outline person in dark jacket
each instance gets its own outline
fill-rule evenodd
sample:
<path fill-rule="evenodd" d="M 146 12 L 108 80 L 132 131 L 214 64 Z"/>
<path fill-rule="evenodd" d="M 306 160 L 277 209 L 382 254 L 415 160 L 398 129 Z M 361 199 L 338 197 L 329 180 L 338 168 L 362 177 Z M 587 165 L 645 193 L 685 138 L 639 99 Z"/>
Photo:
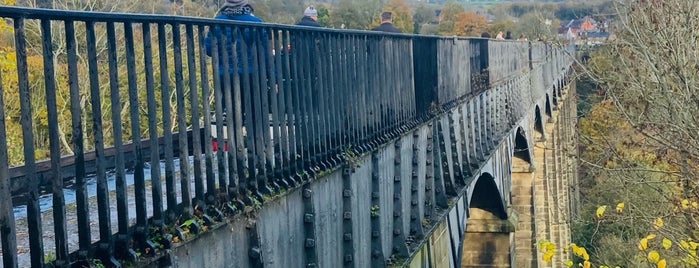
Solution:
<path fill-rule="evenodd" d="M 373 28 L 372 31 L 379 31 L 397 33 L 401 33 L 403 32 L 392 24 L 392 13 L 388 11 L 385 11 L 381 13 L 381 24 L 378 26 Z"/>
<path fill-rule="evenodd" d="M 257 53 L 263 55 L 266 62 L 268 62 L 269 47 L 266 30 L 253 30 L 248 27 L 244 27 L 238 28 L 239 32 L 234 32 L 233 28 L 226 28 L 222 30 L 220 26 L 216 26 L 207 33 L 205 40 L 205 46 L 207 55 L 212 56 L 212 34 L 219 34 L 221 38 L 225 38 L 225 40 L 219 40 L 218 48 L 219 62 L 219 74 L 223 74 L 226 68 L 230 74 L 233 74 L 233 68 L 226 67 L 233 66 L 233 58 L 232 49 L 233 43 L 236 43 L 236 53 L 239 60 L 244 58 L 241 43 L 244 41 L 247 46 L 246 55 L 247 53 L 247 70 L 243 70 L 243 62 L 238 62 L 237 70 L 239 74 L 249 73 L 253 73 L 253 55 L 252 46 L 260 42 L 264 50 Z M 214 18 L 218 19 L 251 22 L 264 22 L 260 19 L 252 14 L 253 8 L 249 5 L 247 0 L 227 0 Z M 225 62 L 221 56 L 224 47 L 221 42 L 225 43 L 228 52 L 228 66 L 225 66 Z"/>
<path fill-rule="evenodd" d="M 228 27 L 221 25 L 215 25 L 210 28 L 204 41 L 207 56 L 212 56 L 215 50 L 218 55 L 217 67 L 220 85 L 216 90 L 224 90 L 227 85 L 224 84 L 226 74 L 230 76 L 230 85 L 231 91 L 238 82 L 241 92 L 241 113 L 252 117 L 244 116 L 244 121 L 251 120 L 252 126 L 248 126 L 248 135 L 254 130 L 255 122 L 266 119 L 267 110 L 263 112 L 256 102 L 265 101 L 265 95 L 269 89 L 268 78 L 273 75 L 273 71 L 268 33 L 264 28 L 245 26 L 234 26 Z M 253 9 L 247 0 L 226 0 L 214 19 L 260 23 L 264 21 L 253 15 Z M 260 96 L 259 100 L 254 100 L 254 91 L 260 89 Z M 236 71 L 240 80 L 235 80 Z M 227 57 L 222 56 L 225 49 Z M 214 46 L 214 36 L 217 41 Z"/>
<path fill-rule="evenodd" d="M 318 18 L 318 14 L 316 9 L 312 5 L 308 7 L 307 7 L 304 12 L 304 16 L 295 24 L 301 26 L 318 27 L 323 27 L 317 22 Z"/>

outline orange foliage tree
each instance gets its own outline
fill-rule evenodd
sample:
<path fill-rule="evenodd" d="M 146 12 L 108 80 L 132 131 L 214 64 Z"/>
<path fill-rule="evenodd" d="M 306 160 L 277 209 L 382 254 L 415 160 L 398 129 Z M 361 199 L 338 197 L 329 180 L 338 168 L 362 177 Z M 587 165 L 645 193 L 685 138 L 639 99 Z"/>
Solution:
<path fill-rule="evenodd" d="M 454 23 L 453 34 L 460 36 L 480 36 L 480 33 L 486 29 L 488 25 L 485 17 L 474 12 L 464 12 L 457 14 L 456 19 Z"/>

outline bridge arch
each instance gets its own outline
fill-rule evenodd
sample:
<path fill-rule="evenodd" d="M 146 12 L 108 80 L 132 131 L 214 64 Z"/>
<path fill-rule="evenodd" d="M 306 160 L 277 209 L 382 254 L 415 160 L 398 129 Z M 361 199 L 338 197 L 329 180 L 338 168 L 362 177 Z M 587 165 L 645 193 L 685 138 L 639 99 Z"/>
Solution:
<path fill-rule="evenodd" d="M 462 250 L 461 267 L 508 267 L 512 264 L 511 246 L 513 245 L 514 231 L 514 225 L 507 220 L 507 214 L 499 191 L 494 177 L 488 173 L 483 173 L 478 178 L 474 187 L 469 205 L 469 210 L 465 233 L 462 244 L 463 246 Z"/>
<path fill-rule="evenodd" d="M 524 161 L 527 163 L 531 164 L 531 153 L 529 147 L 529 143 L 524 130 L 522 127 L 518 127 L 516 131 L 515 142 L 515 146 L 513 154 L 513 157 Z"/>
<path fill-rule="evenodd" d="M 478 178 L 474 187 L 469 203 L 469 213 L 468 215 L 469 219 L 507 219 L 507 214 L 503 203 L 503 199 L 493 176 L 489 173 L 483 173 Z"/>
<path fill-rule="evenodd" d="M 539 139 L 544 139 L 544 126 L 542 118 L 541 110 L 538 104 L 535 106 L 535 110 L 534 117 L 535 115 L 534 126 L 534 130 L 540 135 Z"/>

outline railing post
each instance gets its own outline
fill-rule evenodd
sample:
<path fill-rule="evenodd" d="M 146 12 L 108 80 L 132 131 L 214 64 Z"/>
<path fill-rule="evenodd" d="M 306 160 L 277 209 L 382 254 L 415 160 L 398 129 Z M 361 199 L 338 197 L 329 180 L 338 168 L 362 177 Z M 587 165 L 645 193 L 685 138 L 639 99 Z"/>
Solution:
<path fill-rule="evenodd" d="M 3 252 L 16 252 L 17 248 L 16 239 L 15 221 L 14 217 L 10 186 L 9 166 L 7 144 L 7 139 L 5 123 L 4 100 L 4 91 L 2 83 L 0 83 L 0 239 L 1 243 L 0 248 Z M 2 263 L 4 267 L 10 268 L 14 268 L 18 267 L 17 258 L 17 254 L 4 254 L 2 258 Z M 2 81 L 2 70 L 0 70 L 0 81 Z"/>
<path fill-rule="evenodd" d="M 14 19 L 16 59 L 18 80 L 18 86 L 20 105 L 20 117 L 22 136 L 23 153 L 25 164 L 25 169 L 31 171 L 36 169 L 35 153 L 32 110 L 26 47 L 25 30 L 25 22 L 23 18 Z M 43 242 L 41 216 L 39 201 L 39 177 L 33 172 L 28 172 L 25 178 L 29 182 L 30 188 L 25 194 L 27 201 L 27 223 L 29 230 L 30 259 L 32 267 L 39 267 L 43 266 L 44 247 Z"/>

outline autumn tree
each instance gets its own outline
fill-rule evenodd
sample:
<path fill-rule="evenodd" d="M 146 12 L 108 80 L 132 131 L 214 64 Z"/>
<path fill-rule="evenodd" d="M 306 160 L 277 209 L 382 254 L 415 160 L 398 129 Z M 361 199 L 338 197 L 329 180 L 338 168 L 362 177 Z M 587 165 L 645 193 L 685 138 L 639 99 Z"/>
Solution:
<path fill-rule="evenodd" d="M 453 34 L 460 36 L 479 36 L 487 27 L 487 20 L 483 15 L 477 14 L 474 12 L 463 12 L 458 14 L 456 20 L 454 24 Z"/>
<path fill-rule="evenodd" d="M 581 70 L 603 88 L 604 99 L 593 106 L 580 122 L 583 200 L 586 204 L 574 231 L 576 243 L 583 244 L 588 248 L 591 261 L 597 264 L 626 267 L 696 267 L 699 263 L 698 252 L 699 242 L 699 186 L 697 179 L 699 168 L 699 119 L 695 114 L 699 106 L 699 58 L 696 57 L 699 23 L 695 18 L 699 3 L 681 0 L 651 1 L 625 1 L 616 2 L 617 15 L 615 36 Z M 613 210 L 620 205 L 620 212 Z"/>
<path fill-rule="evenodd" d="M 439 34 L 448 35 L 454 35 L 454 27 L 457 20 L 459 14 L 466 11 L 462 5 L 452 1 L 445 4 L 441 9 L 439 25 L 437 30 Z"/>

